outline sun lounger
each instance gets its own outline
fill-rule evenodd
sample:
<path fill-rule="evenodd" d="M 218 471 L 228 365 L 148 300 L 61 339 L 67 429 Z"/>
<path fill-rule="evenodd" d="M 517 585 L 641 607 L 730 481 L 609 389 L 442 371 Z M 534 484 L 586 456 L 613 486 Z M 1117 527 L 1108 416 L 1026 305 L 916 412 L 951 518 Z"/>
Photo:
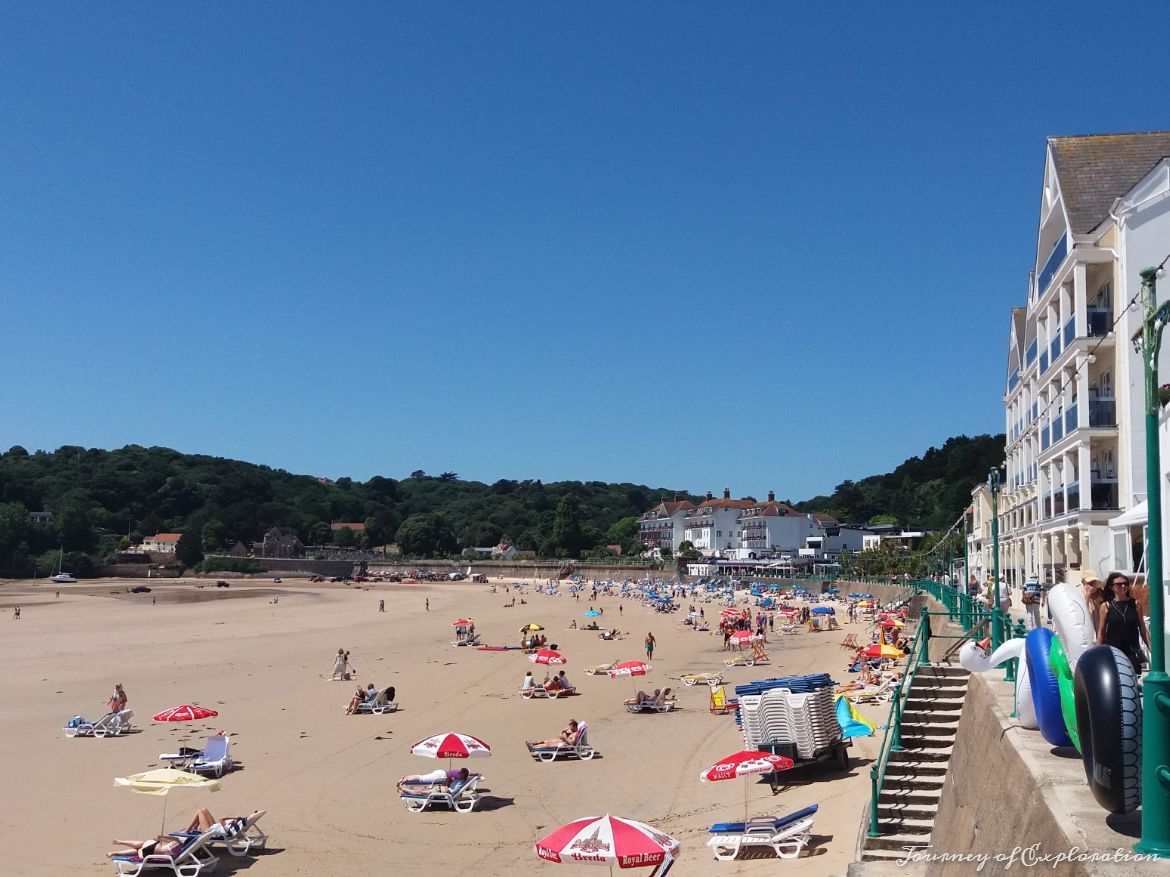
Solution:
<path fill-rule="evenodd" d="M 723 679 L 722 673 L 716 672 L 706 672 L 694 674 L 683 674 L 679 679 L 686 685 L 692 686 L 698 684 L 705 684 L 713 687 L 722 683 Z"/>
<path fill-rule="evenodd" d="M 218 777 L 231 770 L 233 763 L 230 752 L 230 736 L 222 734 L 210 736 L 202 750 L 182 749 L 177 753 L 169 754 L 160 754 L 159 760 L 168 762 L 172 768 L 180 768 L 191 773 L 208 774 Z"/>
<path fill-rule="evenodd" d="M 134 855 L 114 856 L 111 860 L 120 877 L 133 877 L 147 870 L 163 869 L 171 871 L 178 877 L 195 877 L 205 870 L 213 870 L 219 861 L 210 851 L 208 847 L 216 831 L 210 831 L 199 835 L 185 836 L 183 846 L 171 855 L 153 854 L 142 857 Z"/>
<path fill-rule="evenodd" d="M 371 700 L 364 701 L 358 705 L 355 714 L 368 714 L 379 715 L 397 711 L 398 707 L 395 698 L 395 688 L 391 686 L 381 691 Z"/>
<path fill-rule="evenodd" d="M 634 714 L 647 712 L 656 713 L 663 713 L 671 711 L 675 708 L 677 702 L 673 697 L 665 698 L 661 693 L 658 697 L 642 700 L 640 703 L 636 702 L 627 702 L 625 704 L 627 711 Z"/>
<path fill-rule="evenodd" d="M 862 689 L 841 692 L 844 696 L 854 703 L 885 703 L 890 701 L 896 689 L 896 683 L 886 679 L 880 686 Z"/>
<path fill-rule="evenodd" d="M 264 849 L 268 838 L 256 825 L 265 814 L 267 810 L 257 810 L 246 818 L 228 822 L 234 824 L 225 824 L 226 833 L 210 832 L 211 838 L 206 845 L 212 848 L 223 847 L 230 855 L 238 857 L 246 856 L 253 850 Z M 192 837 L 199 835 L 196 833 L 178 831 L 171 834 L 176 837 Z"/>
<path fill-rule="evenodd" d="M 588 723 L 581 722 L 579 726 L 576 744 L 572 745 L 562 743 L 552 747 L 536 747 L 530 749 L 531 755 L 539 761 L 546 762 L 553 762 L 559 757 L 589 760 L 593 758 L 596 752 L 588 742 Z"/>
<path fill-rule="evenodd" d="M 549 690 L 538 684 L 530 688 L 522 688 L 519 692 L 524 699 L 537 699 L 548 698 L 555 699 L 563 695 L 569 695 L 576 689 L 567 689 L 557 688 Z"/>
<path fill-rule="evenodd" d="M 753 666 L 757 664 L 762 664 L 769 663 L 769 658 L 766 652 L 762 648 L 759 643 L 752 643 L 752 652 L 749 654 L 740 654 L 724 659 L 724 663 L 726 667 L 745 666 Z"/>
<path fill-rule="evenodd" d="M 711 826 L 712 835 L 707 844 L 717 860 L 726 861 L 734 860 L 741 851 L 749 847 L 770 847 L 779 858 L 796 858 L 808 842 L 818 805 L 813 805 L 776 820 L 766 818 L 754 819 L 744 823 L 721 823 Z"/>
<path fill-rule="evenodd" d="M 466 781 L 447 786 L 444 781 L 436 781 L 429 790 L 422 787 L 426 784 L 417 784 L 416 789 L 400 791 L 399 796 L 408 811 L 414 813 L 420 813 L 430 806 L 444 806 L 460 813 L 469 813 L 473 811 L 481 799 L 476 787 L 483 779 L 482 775 L 472 774 Z"/>
<path fill-rule="evenodd" d="M 856 633 L 849 633 L 841 643 L 841 647 L 851 651 L 855 650 L 861 647 L 857 641 L 857 637 Z"/>
<path fill-rule="evenodd" d="M 593 665 L 584 668 L 584 672 L 588 675 L 593 676 L 607 675 L 608 671 L 614 668 L 620 661 L 614 661 L 604 665 Z"/>
<path fill-rule="evenodd" d="M 108 713 L 94 722 L 88 722 L 83 718 L 79 716 L 72 717 L 64 728 L 64 732 L 67 737 L 78 737 L 91 736 L 101 738 L 109 736 L 115 736 L 128 733 L 131 728 L 132 710 L 127 709 L 114 713 Z"/>

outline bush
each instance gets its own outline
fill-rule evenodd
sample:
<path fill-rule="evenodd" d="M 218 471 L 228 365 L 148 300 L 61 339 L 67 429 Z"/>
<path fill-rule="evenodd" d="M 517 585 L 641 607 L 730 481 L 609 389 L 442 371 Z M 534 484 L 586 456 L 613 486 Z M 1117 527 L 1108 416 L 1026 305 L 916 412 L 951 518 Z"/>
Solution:
<path fill-rule="evenodd" d="M 251 558 L 242 558 L 227 556 L 219 556 L 215 557 L 209 557 L 205 559 L 195 567 L 195 572 L 224 572 L 246 574 L 265 573 L 266 569 L 264 565 L 255 559 Z"/>

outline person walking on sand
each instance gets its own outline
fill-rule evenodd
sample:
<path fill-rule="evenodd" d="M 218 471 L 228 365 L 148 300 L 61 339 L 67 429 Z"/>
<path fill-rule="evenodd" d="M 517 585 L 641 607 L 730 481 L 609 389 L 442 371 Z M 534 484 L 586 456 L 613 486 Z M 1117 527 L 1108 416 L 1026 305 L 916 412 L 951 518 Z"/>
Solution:
<path fill-rule="evenodd" d="M 21 616 L 21 608 L 17 605 L 14 609 L 13 620 L 20 620 Z"/>
<path fill-rule="evenodd" d="M 648 632 L 645 639 L 645 649 L 648 661 L 652 660 L 656 642 L 655 638 L 652 632 Z"/>
<path fill-rule="evenodd" d="M 385 600 L 381 599 L 379 602 L 379 610 L 378 608 L 379 613 L 385 613 Z"/>
<path fill-rule="evenodd" d="M 429 598 L 426 598 L 425 603 L 425 608 L 428 613 L 429 611 Z"/>
<path fill-rule="evenodd" d="M 330 679 L 336 680 L 345 678 L 347 667 L 347 654 L 343 648 L 339 648 L 335 662 L 335 666 Z"/>

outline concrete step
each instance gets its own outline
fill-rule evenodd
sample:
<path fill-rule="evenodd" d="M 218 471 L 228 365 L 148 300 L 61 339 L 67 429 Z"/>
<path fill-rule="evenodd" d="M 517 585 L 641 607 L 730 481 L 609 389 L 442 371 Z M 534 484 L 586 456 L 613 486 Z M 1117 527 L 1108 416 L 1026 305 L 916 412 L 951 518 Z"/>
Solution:
<path fill-rule="evenodd" d="M 890 752 L 890 761 L 915 762 L 948 762 L 953 748 L 950 744 L 943 746 L 928 746 L 918 747 L 909 745 L 903 740 L 903 745 L 908 747 L 900 751 Z"/>
<path fill-rule="evenodd" d="M 947 721 L 944 717 L 934 722 L 903 721 L 901 725 L 901 732 L 903 739 L 909 736 L 954 737 L 959 727 L 958 722 L 953 720 Z"/>
<path fill-rule="evenodd" d="M 948 758 L 953 745 L 954 737 L 916 735 L 903 734 L 901 742 L 904 748 L 912 751 L 933 750 L 946 750 Z"/>
<path fill-rule="evenodd" d="M 894 805 L 888 806 L 879 804 L 878 810 L 879 820 L 920 820 L 927 821 L 933 824 L 937 811 L 937 805 L 919 807 Z"/>
<path fill-rule="evenodd" d="M 922 843 L 927 841 L 933 829 L 934 821 L 932 817 L 922 818 L 885 818 L 879 812 L 878 829 L 883 835 L 892 834 L 899 834 L 917 836 Z"/>
<path fill-rule="evenodd" d="M 931 672 L 941 675 L 969 675 L 970 672 L 957 663 L 941 662 L 931 662 L 920 666 L 920 672 Z"/>
<path fill-rule="evenodd" d="M 902 716 L 903 728 L 908 724 L 919 724 L 923 723 L 936 724 L 957 724 L 959 717 L 959 712 L 955 710 L 938 711 L 919 709 L 903 711 Z"/>
<path fill-rule="evenodd" d="M 909 780 L 922 780 L 942 783 L 949 765 L 933 762 L 922 762 L 913 760 L 895 761 L 892 757 L 887 765 L 885 775 L 887 782 L 892 778 L 903 778 Z"/>
<path fill-rule="evenodd" d="M 930 677 L 916 678 L 911 686 L 912 691 L 931 688 L 952 690 L 957 689 L 965 690 L 968 684 L 968 679 L 963 677 L 938 676 L 940 677 Z"/>
<path fill-rule="evenodd" d="M 941 788 L 929 791 L 923 790 L 900 790 L 896 791 L 886 787 L 881 792 L 879 798 L 879 805 L 915 805 L 919 806 L 930 805 L 937 805 L 941 795 Z"/>
<path fill-rule="evenodd" d="M 925 712 L 950 714 L 956 716 L 960 713 L 965 702 L 965 698 L 950 697 L 946 698 L 930 698 L 912 697 L 903 704 L 903 714 L 920 711 Z"/>
<path fill-rule="evenodd" d="M 904 849 L 895 850 L 863 848 L 861 859 L 862 862 L 886 862 L 897 863 L 905 858 L 907 851 Z M 925 844 L 914 847 L 914 849 L 925 849 Z"/>
<path fill-rule="evenodd" d="M 940 796 L 946 775 L 922 776 L 913 777 L 898 775 L 891 776 L 888 772 L 884 778 L 882 790 L 882 794 L 922 794 Z"/>

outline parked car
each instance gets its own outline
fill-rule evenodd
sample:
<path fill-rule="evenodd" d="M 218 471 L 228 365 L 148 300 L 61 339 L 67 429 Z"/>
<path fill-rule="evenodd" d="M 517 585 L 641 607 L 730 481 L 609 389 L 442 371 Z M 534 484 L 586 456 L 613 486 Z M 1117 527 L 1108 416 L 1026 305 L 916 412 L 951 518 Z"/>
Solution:
<path fill-rule="evenodd" d="M 131 588 L 131 593 L 150 593 L 152 589 L 150 587 L 143 585 L 139 585 Z"/>
<path fill-rule="evenodd" d="M 488 583 L 488 577 L 484 574 L 475 574 L 472 580 L 476 583 Z"/>
<path fill-rule="evenodd" d="M 223 580 L 216 580 L 216 588 L 225 588 L 230 587 L 230 582 Z"/>

